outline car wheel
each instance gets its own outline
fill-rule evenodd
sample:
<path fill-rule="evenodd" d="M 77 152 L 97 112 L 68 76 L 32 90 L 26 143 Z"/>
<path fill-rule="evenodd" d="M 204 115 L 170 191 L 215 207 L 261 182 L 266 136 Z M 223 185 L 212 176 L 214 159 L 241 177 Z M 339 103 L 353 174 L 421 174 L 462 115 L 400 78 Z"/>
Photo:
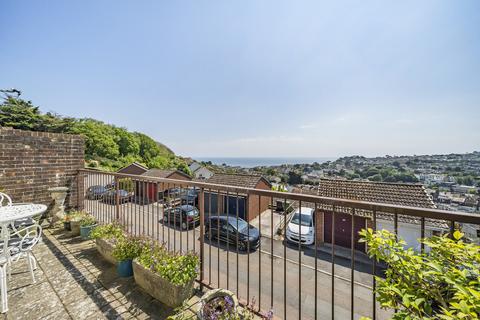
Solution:
<path fill-rule="evenodd" d="M 239 250 L 241 251 L 245 251 L 247 250 L 247 246 L 245 242 L 239 242 L 238 245 Z"/>
<path fill-rule="evenodd" d="M 209 241 L 213 240 L 213 235 L 209 232 L 211 231 L 207 231 L 205 234 L 206 239 L 210 240 Z"/>
<path fill-rule="evenodd" d="M 182 222 L 181 225 L 182 230 L 187 230 L 188 228 L 187 223 L 186 222 Z"/>

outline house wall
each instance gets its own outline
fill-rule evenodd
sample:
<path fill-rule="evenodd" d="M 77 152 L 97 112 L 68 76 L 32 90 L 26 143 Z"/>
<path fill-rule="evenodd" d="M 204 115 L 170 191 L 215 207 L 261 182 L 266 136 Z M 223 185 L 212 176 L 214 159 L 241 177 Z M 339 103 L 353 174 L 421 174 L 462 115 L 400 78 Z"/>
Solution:
<path fill-rule="evenodd" d="M 268 209 L 268 207 L 271 201 L 271 197 L 266 197 L 254 195 L 250 195 L 248 199 L 248 222 L 255 218 L 261 213 Z M 255 188 L 256 189 L 271 190 L 271 186 L 261 179 Z"/>
<path fill-rule="evenodd" d="M 194 172 L 194 174 L 195 178 L 200 179 L 208 179 L 212 177 L 213 175 L 213 173 L 211 171 L 204 167 L 202 167 L 200 168 Z"/>
<path fill-rule="evenodd" d="M 78 170 L 84 168 L 84 139 L 78 135 L 38 132 L 29 131 L 0 127 L 0 189 L 12 197 L 13 202 L 29 202 L 40 203 L 48 205 L 52 204 L 51 196 L 47 189 L 53 187 L 68 187 L 69 191 L 65 202 L 66 208 L 77 207 L 77 177 Z M 80 196 L 80 206 L 83 206 L 83 191 Z M 83 190 L 84 179 L 79 180 L 81 190 Z"/>

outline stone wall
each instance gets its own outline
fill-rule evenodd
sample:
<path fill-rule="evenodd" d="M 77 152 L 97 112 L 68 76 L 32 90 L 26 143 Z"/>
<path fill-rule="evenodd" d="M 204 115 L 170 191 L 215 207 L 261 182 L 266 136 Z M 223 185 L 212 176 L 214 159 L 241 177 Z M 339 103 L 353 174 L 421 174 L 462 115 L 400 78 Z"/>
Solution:
<path fill-rule="evenodd" d="M 64 205 L 68 208 L 77 207 L 77 201 L 83 202 L 83 192 L 81 192 L 82 197 L 77 197 L 77 171 L 84 167 L 84 139 L 78 135 L 38 132 L 29 131 L 0 127 L 0 190 L 11 196 L 14 202 L 34 202 L 49 205 L 53 202 L 47 188 L 56 187 L 69 187 L 69 192 Z M 83 191 L 83 178 L 79 186 Z"/>

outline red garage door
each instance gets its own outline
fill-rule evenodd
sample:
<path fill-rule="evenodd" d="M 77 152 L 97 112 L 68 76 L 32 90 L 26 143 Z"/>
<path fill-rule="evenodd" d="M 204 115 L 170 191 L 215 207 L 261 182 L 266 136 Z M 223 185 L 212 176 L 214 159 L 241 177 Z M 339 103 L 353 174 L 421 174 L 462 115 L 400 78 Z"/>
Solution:
<path fill-rule="evenodd" d="M 335 245 L 351 248 L 352 227 L 351 225 L 352 221 L 352 217 L 348 214 L 336 212 L 335 215 Z M 360 251 L 365 252 L 365 244 L 357 242 L 360 238 L 358 232 L 366 227 L 366 218 L 356 216 L 354 222 L 355 246 L 356 250 Z M 332 242 L 332 212 L 324 212 L 324 240 L 327 244 Z"/>

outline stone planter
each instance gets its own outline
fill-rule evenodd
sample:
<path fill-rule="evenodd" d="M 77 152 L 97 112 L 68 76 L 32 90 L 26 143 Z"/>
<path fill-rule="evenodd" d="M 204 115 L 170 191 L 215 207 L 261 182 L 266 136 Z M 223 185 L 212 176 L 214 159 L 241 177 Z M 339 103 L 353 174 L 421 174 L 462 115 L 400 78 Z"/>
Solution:
<path fill-rule="evenodd" d="M 78 221 L 71 221 L 70 223 L 71 231 L 71 235 L 74 236 L 79 236 L 80 234 L 80 222 Z"/>
<path fill-rule="evenodd" d="M 239 304 L 238 300 L 235 294 L 232 292 L 228 290 L 222 289 L 214 289 L 207 292 L 201 297 L 197 313 L 197 318 L 201 320 L 207 319 L 204 315 L 204 308 L 206 304 L 216 298 L 222 297 L 220 298 L 222 298 L 227 296 L 231 298 L 233 305 L 232 309 L 233 309 L 235 313 L 238 308 Z"/>
<path fill-rule="evenodd" d="M 168 306 L 174 308 L 179 306 L 193 295 L 194 283 L 194 278 L 187 284 L 183 286 L 175 285 L 148 269 L 144 267 L 135 260 L 134 259 L 133 265 L 134 278 L 136 283 L 153 297 Z"/>
<path fill-rule="evenodd" d="M 114 258 L 112 254 L 114 249 L 114 245 L 113 242 L 105 239 L 95 239 L 96 243 L 96 246 L 97 250 L 104 259 L 111 263 L 116 265 L 118 261 Z"/>
<path fill-rule="evenodd" d="M 58 221 L 63 219 L 65 215 L 64 208 L 65 210 L 64 203 L 69 189 L 66 187 L 54 187 L 48 189 L 54 204 L 47 216 L 47 217 L 51 227 Z"/>

